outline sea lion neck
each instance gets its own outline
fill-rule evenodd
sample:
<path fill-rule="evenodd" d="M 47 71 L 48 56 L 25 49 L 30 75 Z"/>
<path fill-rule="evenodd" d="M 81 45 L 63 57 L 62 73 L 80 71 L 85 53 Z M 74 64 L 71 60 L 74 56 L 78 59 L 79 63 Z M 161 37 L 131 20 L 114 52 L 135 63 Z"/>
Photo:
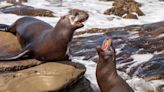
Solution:
<path fill-rule="evenodd" d="M 111 75 L 112 76 L 116 76 L 117 75 L 116 68 L 115 57 L 114 60 L 108 59 L 110 60 L 105 60 L 104 58 L 100 57 L 97 65 L 97 70 L 101 70 L 102 76 L 104 73 L 104 75 L 108 74 L 108 76 Z"/>
<path fill-rule="evenodd" d="M 54 26 L 52 30 L 55 34 L 60 33 L 61 33 L 64 34 L 62 33 L 67 34 L 72 34 L 75 30 L 72 29 L 71 25 L 69 26 L 66 24 L 60 23 L 60 20 L 55 26 L 55 28 Z"/>

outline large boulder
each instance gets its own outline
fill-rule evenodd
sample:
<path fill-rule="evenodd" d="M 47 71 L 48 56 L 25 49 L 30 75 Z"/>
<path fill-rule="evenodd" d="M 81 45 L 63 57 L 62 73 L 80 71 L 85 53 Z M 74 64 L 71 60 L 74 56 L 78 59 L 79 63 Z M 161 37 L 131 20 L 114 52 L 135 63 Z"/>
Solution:
<path fill-rule="evenodd" d="M 23 70 L 15 72 L 9 73 L 5 73 L 0 75 L 0 91 L 3 92 L 42 92 L 59 91 L 75 83 L 82 77 L 86 70 L 84 66 L 80 64 L 74 63 L 69 63 L 67 60 L 66 62 L 60 63 L 51 62 L 43 64 L 42 64 L 38 66 Z M 75 91 L 78 92 L 85 92 L 83 91 Z"/>
<path fill-rule="evenodd" d="M 139 9 L 140 5 L 140 4 L 133 0 L 115 0 L 113 4 L 113 7 L 109 9 L 107 9 L 104 13 L 104 14 L 109 15 L 113 14 L 114 15 L 118 16 L 123 17 L 123 15 L 127 14 L 131 14 L 135 13 L 139 15 L 139 16 L 143 16 L 145 14 Z M 135 16 L 134 19 L 136 19 Z"/>

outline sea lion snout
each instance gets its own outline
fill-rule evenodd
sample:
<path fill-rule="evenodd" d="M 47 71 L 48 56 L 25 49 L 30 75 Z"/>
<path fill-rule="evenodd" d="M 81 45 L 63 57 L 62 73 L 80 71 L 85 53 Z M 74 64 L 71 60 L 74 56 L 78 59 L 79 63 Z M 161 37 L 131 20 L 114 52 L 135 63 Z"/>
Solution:
<path fill-rule="evenodd" d="M 103 43 L 101 47 L 99 46 L 96 47 L 96 49 L 98 53 L 99 57 L 101 57 L 106 60 L 111 59 L 115 58 L 114 57 L 114 51 L 111 45 L 112 43 L 112 39 L 108 38 L 106 38 Z"/>
<path fill-rule="evenodd" d="M 81 10 L 77 9 L 72 9 L 70 10 L 68 16 L 69 14 L 70 23 L 75 27 L 79 28 L 84 26 L 83 23 L 84 22 L 88 19 L 89 15 L 86 11 Z"/>

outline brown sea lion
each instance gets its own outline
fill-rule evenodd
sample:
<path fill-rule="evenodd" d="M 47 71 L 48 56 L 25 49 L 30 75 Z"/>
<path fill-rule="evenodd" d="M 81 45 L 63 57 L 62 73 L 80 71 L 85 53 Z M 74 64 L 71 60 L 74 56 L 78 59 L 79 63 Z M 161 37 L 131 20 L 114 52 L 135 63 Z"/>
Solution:
<path fill-rule="evenodd" d="M 45 9 L 34 8 L 34 7 L 24 5 L 20 5 L 14 6 L 15 5 L 11 6 L 5 7 L 0 8 L 0 11 L 6 14 L 13 14 L 27 16 L 43 16 L 50 17 L 54 17 L 53 13 L 55 13 L 53 11 Z"/>
<path fill-rule="evenodd" d="M 98 46 L 97 45 L 97 49 L 96 47 L 99 57 L 99 59 L 97 65 L 96 72 L 96 76 L 98 84 L 100 88 L 101 92 L 134 92 L 132 88 L 117 74 L 116 67 L 115 55 L 115 51 L 111 45 L 111 42 L 112 40 L 108 38 L 105 40 L 104 41 L 102 47 Z"/>
<path fill-rule="evenodd" d="M 45 61 L 56 60 L 61 60 L 65 59 L 66 56 L 68 60 L 67 50 L 69 42 L 70 42 L 73 36 L 73 34 L 75 30 L 84 26 L 82 23 L 87 20 L 89 15 L 85 11 L 79 10 L 78 12 L 71 14 L 73 13 L 69 13 L 69 14 L 62 17 L 60 19 L 56 25 L 57 26 L 53 27 L 47 23 L 43 21 L 39 20 L 35 18 L 29 17 L 24 17 L 19 19 L 9 27 L 9 28 L 5 31 L 10 32 L 16 35 L 23 49 L 19 52 L 15 54 L 12 54 L 8 56 L 0 57 L 0 60 L 13 60 L 18 59 L 25 55 L 30 55 L 34 58 Z"/>
<path fill-rule="evenodd" d="M 18 0 L 18 3 L 17 0 L 6 0 L 8 4 L 9 3 L 15 4 L 19 3 L 26 2 L 29 0 Z"/>

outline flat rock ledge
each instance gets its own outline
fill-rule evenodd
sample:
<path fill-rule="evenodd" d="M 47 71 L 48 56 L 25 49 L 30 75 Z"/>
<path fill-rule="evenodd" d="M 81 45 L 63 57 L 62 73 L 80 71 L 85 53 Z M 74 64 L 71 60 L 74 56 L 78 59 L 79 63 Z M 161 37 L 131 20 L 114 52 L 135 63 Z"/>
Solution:
<path fill-rule="evenodd" d="M 66 64 L 67 60 L 66 62 L 59 63 L 55 62 L 50 62 L 39 65 L 34 67 L 19 71 L 16 72 L 4 73 L 0 75 L 0 91 L 3 92 L 51 92 L 49 91 L 57 92 L 55 91 L 59 92 L 59 91 L 63 92 L 64 88 L 67 88 L 65 90 L 69 89 L 66 87 L 72 85 L 75 83 L 80 79 L 82 78 L 86 70 L 84 66 L 80 64 L 75 63 L 71 63 L 71 62 Z M 69 90 L 71 90 L 70 87 Z M 81 91 L 80 91 L 78 92 L 83 92 Z M 66 92 L 68 91 L 64 91 Z M 91 92 L 90 90 L 89 92 Z"/>

